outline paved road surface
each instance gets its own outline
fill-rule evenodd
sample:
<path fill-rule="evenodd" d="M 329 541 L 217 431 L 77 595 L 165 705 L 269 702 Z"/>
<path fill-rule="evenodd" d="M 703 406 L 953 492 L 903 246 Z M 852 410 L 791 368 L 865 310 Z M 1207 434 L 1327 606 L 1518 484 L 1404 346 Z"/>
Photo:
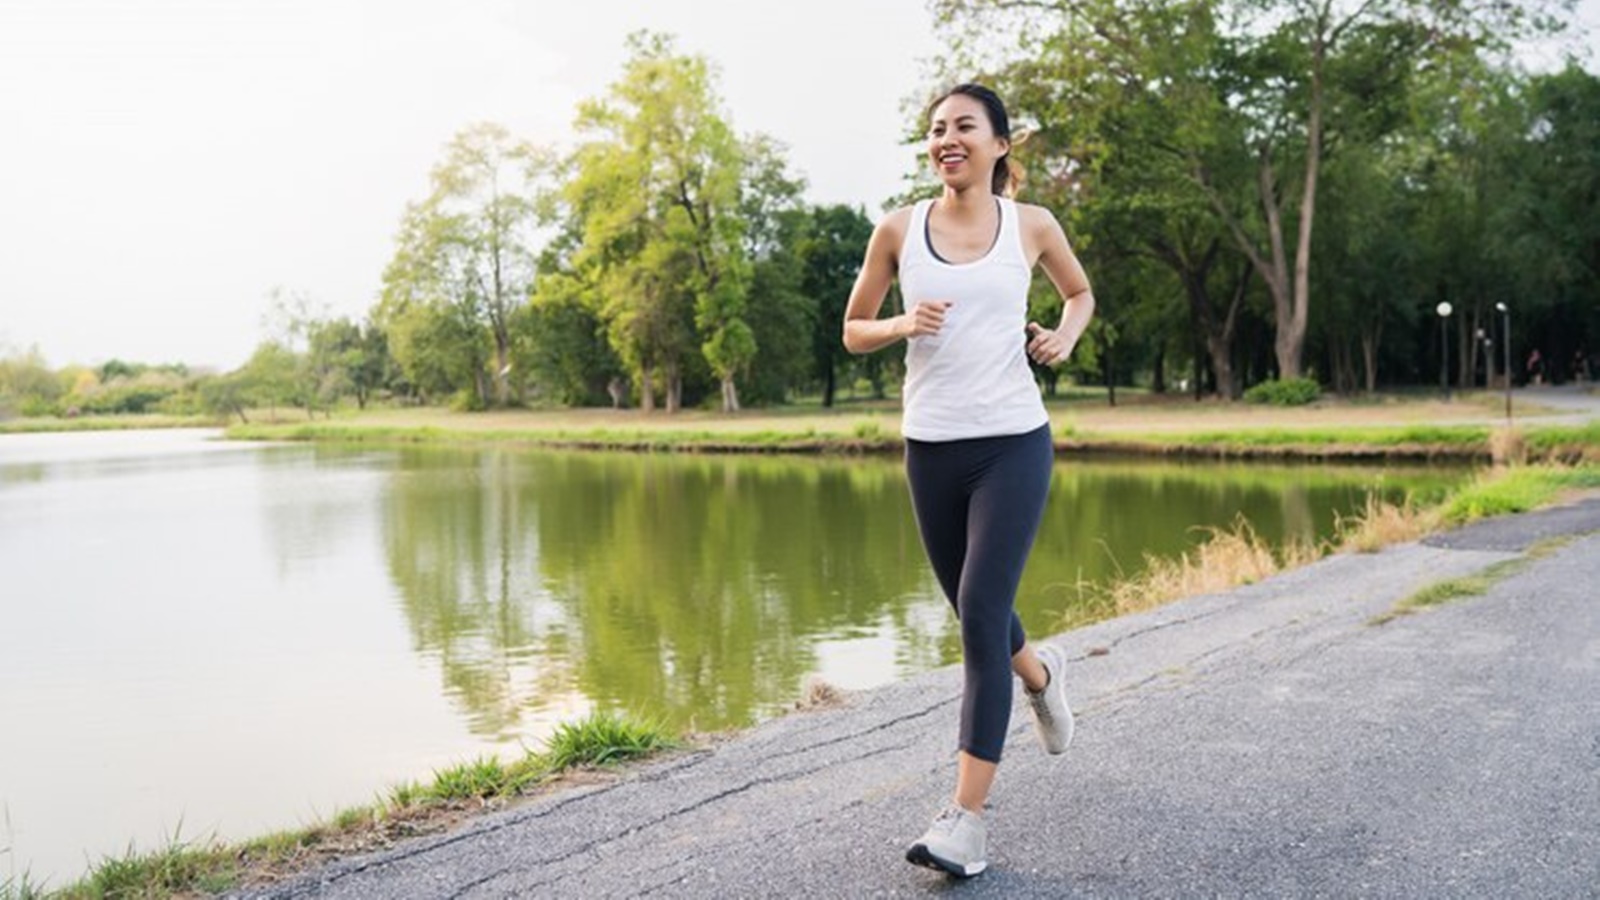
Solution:
<path fill-rule="evenodd" d="M 845 709 L 790 715 L 717 748 L 651 765 L 610 784 L 578 788 L 376 856 L 350 860 L 254 895 L 269 897 L 959 896 L 990 897 L 1153 896 L 1598 897 L 1600 884 L 1600 499 L 1580 506 L 1496 521 L 1374 555 L 1335 557 L 1250 587 L 1075 631 L 1058 638 L 1071 654 L 1070 695 L 1081 712 L 1077 742 L 1062 758 L 1042 754 L 1019 707 L 990 813 L 991 870 L 966 883 L 910 866 L 900 856 L 950 791 L 960 670 L 948 668 L 855 697 Z M 1532 542 L 1552 534 L 1583 535 L 1474 597 L 1379 625 L 1371 621 L 1421 586 L 1520 557 Z"/>

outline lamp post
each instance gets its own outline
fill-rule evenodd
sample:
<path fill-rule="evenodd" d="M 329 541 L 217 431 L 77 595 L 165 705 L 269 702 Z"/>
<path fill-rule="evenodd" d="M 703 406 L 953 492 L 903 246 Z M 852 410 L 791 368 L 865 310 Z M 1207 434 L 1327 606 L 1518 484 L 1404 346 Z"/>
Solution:
<path fill-rule="evenodd" d="M 1485 354 L 1485 388 L 1489 387 L 1489 381 L 1492 376 L 1492 361 L 1488 356 L 1489 340 L 1483 328 L 1474 328 L 1475 356 L 1480 348 Z M 1475 383 L 1476 362 L 1468 382 Z"/>
<path fill-rule="evenodd" d="M 1448 379 L 1448 337 L 1447 328 L 1448 318 L 1454 309 L 1448 301 L 1442 301 L 1436 307 L 1436 312 L 1439 317 L 1441 325 L 1441 393 L 1447 402 L 1450 398 L 1450 393 Z"/>
<path fill-rule="evenodd" d="M 1503 356 L 1505 373 L 1505 401 L 1506 415 L 1508 427 L 1512 424 L 1511 369 L 1511 339 L 1509 315 L 1509 308 L 1505 302 L 1497 302 L 1494 307 L 1502 313 L 1503 323 L 1502 341 L 1503 345 Z"/>

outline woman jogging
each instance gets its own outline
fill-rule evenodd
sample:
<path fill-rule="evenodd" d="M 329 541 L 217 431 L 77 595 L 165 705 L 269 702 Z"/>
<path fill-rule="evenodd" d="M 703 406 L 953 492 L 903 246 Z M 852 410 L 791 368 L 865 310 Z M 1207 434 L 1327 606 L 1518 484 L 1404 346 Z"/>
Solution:
<path fill-rule="evenodd" d="M 1001 755 L 1013 702 L 1012 672 L 1022 680 L 1040 739 L 1049 754 L 1064 752 L 1073 732 L 1061 674 L 1065 658 L 1057 646 L 1033 649 L 1013 609 L 1016 589 L 1047 498 L 1054 455 L 1049 420 L 1026 359 L 1053 366 L 1065 361 L 1087 326 L 1095 305 L 1087 279 L 1054 215 L 1043 208 L 1015 203 L 1009 118 L 1000 97 L 982 85 L 961 84 L 936 99 L 930 108 L 927 153 L 944 185 L 942 195 L 893 212 L 876 225 L 845 313 L 844 344 L 852 353 L 867 353 L 907 340 L 903 424 L 907 471 L 916 519 L 933 569 L 960 622 L 964 661 L 957 778 L 953 801 L 907 851 L 908 861 L 968 878 L 987 868 L 984 808 Z M 1062 318 L 1054 330 L 1026 320 L 1029 287 L 1035 263 L 1042 267 L 1064 301 Z M 877 318 L 887 291 L 898 276 L 907 312 L 890 318 Z"/>

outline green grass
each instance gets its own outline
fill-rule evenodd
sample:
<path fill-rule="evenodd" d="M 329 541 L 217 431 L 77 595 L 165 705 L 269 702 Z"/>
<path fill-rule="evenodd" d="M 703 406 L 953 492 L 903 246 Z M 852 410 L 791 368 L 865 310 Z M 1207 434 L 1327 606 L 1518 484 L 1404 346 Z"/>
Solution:
<path fill-rule="evenodd" d="M 564 723 L 558 726 L 549 741 L 546 753 L 549 764 L 558 770 L 587 765 L 607 765 L 642 756 L 667 747 L 665 734 L 658 727 L 648 723 L 641 723 L 615 716 L 598 715 L 573 723 Z"/>
<path fill-rule="evenodd" d="M 1446 503 L 1443 509 L 1443 518 L 1447 525 L 1461 525 L 1484 517 L 1529 511 L 1547 504 L 1564 490 L 1600 488 L 1600 465 L 1588 464 L 1574 467 L 1547 465 L 1523 466 L 1491 471 L 1458 490 Z"/>
<path fill-rule="evenodd" d="M 28 875 L 25 873 L 19 876 L 9 876 L 0 881 L 0 900 L 33 900 L 47 896 L 40 886 L 32 883 Z"/>
<path fill-rule="evenodd" d="M 386 408 L 360 412 L 345 410 L 328 419 L 236 424 L 226 431 L 233 438 L 382 443 L 511 443 L 558 448 L 649 451 L 740 452 L 882 452 L 899 450 L 898 407 L 892 402 L 869 407 L 845 405 L 831 409 L 801 403 L 728 415 L 692 409 L 674 416 L 594 409 L 520 410 L 455 415 L 435 408 Z M 1074 449 L 1205 456 L 1259 455 L 1318 458 L 1337 456 L 1490 459 L 1492 436 L 1502 429 L 1493 424 L 1419 424 L 1403 421 L 1341 424 L 1344 406 L 1320 411 L 1317 421 L 1299 425 L 1275 425 L 1268 419 L 1219 427 L 1184 404 L 1132 405 L 1125 414 L 1106 420 L 1105 430 L 1066 421 L 1068 405 L 1052 403 L 1055 437 Z M 1532 458 L 1559 460 L 1600 459 L 1600 425 L 1585 426 L 1518 426 Z M 1198 407 L 1201 412 L 1239 413 L 1245 406 Z M 1407 400 L 1387 398 L 1376 406 L 1394 405 L 1403 416 Z M 1123 430 L 1119 424 L 1146 423 L 1135 430 Z"/>
<path fill-rule="evenodd" d="M 93 431 L 174 428 L 217 427 L 225 424 L 224 418 L 213 416 L 179 416 L 156 414 L 128 414 L 130 415 L 88 416 L 69 418 L 44 417 L 15 419 L 0 421 L 0 434 Z"/>
<path fill-rule="evenodd" d="M 296 831 L 285 831 L 232 846 L 213 839 L 186 842 L 175 836 L 165 848 L 143 853 L 130 848 L 123 856 L 103 860 L 85 879 L 60 891 L 47 893 L 25 879 L 0 882 L 0 900 L 32 900 L 37 897 L 84 898 L 166 897 L 176 893 L 222 892 L 238 885 L 251 866 L 272 868 L 288 864 L 338 837 L 382 828 L 387 822 L 452 804 L 512 797 L 568 771 L 583 767 L 609 766 L 678 746 L 678 742 L 655 724 L 610 713 L 598 713 L 576 722 L 559 725 L 542 752 L 530 751 L 509 764 L 487 756 L 436 771 L 428 784 L 409 782 L 391 787 L 375 804 L 339 811 L 327 823 Z"/>
<path fill-rule="evenodd" d="M 1467 597 L 1484 595 L 1496 583 L 1526 567 L 1532 558 L 1525 556 L 1497 563 L 1477 573 L 1433 583 L 1422 588 L 1396 603 L 1390 611 L 1373 618 L 1368 624 L 1381 625 L 1400 617 Z"/>
<path fill-rule="evenodd" d="M 486 443 L 515 443 L 554 448 L 656 451 L 684 450 L 727 452 L 861 452 L 897 449 L 901 439 L 875 422 L 841 423 L 841 431 L 820 430 L 812 426 L 792 430 L 722 431 L 703 429 L 490 429 L 456 430 L 429 425 L 415 426 L 370 425 L 335 421 L 289 425 L 234 425 L 225 431 L 226 438 L 248 440 L 330 441 L 356 443 L 473 444 Z"/>
<path fill-rule="evenodd" d="M 1600 421 L 1578 426 L 1542 426 L 1528 429 L 1525 438 L 1528 449 L 1536 458 L 1559 459 L 1591 459 L 1600 458 Z"/>
<path fill-rule="evenodd" d="M 798 424 L 786 429 L 780 421 L 758 431 L 733 428 L 638 428 L 634 429 L 537 427 L 503 429 L 366 423 L 356 419 L 282 424 L 235 424 L 225 434 L 234 439 L 437 444 L 517 443 L 555 448 L 655 451 L 681 450 L 709 452 L 874 452 L 898 450 L 902 445 L 897 429 L 878 420 L 841 417 L 835 425 Z M 1189 450 L 1212 455 L 1266 451 L 1280 454 L 1320 456 L 1332 452 L 1366 452 L 1394 455 L 1488 458 L 1489 425 L 1260 428 L 1115 434 L 1087 432 L 1059 422 L 1053 424 L 1055 437 L 1088 447 L 1101 446 L 1133 452 L 1145 447 L 1157 452 Z M 1585 440 L 1600 452 L 1600 429 L 1568 428 L 1532 429 L 1528 447 L 1537 456 L 1581 456 Z"/>
<path fill-rule="evenodd" d="M 1533 545 L 1519 557 L 1496 563 L 1476 573 L 1429 584 L 1396 603 L 1393 608 L 1369 621 L 1368 625 L 1382 625 L 1399 617 L 1468 597 L 1484 595 L 1497 583 L 1527 568 L 1532 562 L 1549 556 L 1575 539 L 1576 535 L 1560 535 L 1540 541 Z"/>
<path fill-rule="evenodd" d="M 1138 434 L 1129 436 L 1136 440 L 1171 446 L 1266 448 L 1344 446 L 1390 448 L 1411 445 L 1449 450 L 1485 451 L 1491 428 L 1476 425 L 1431 426 L 1339 426 L 1304 428 L 1242 428 L 1230 430 Z"/>

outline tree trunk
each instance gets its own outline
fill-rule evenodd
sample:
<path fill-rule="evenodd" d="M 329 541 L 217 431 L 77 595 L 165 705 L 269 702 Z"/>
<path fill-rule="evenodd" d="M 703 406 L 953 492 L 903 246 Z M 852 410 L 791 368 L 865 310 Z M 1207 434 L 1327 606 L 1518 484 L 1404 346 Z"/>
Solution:
<path fill-rule="evenodd" d="M 494 331 L 495 345 L 495 374 L 494 378 L 497 406 L 504 407 L 508 405 L 509 397 L 509 373 L 510 369 L 509 352 L 509 338 L 503 329 L 496 327 Z"/>
<path fill-rule="evenodd" d="M 1176 268 L 1185 288 L 1196 332 L 1200 335 L 1215 379 L 1217 393 L 1229 400 L 1238 399 L 1239 394 L 1231 360 L 1237 315 L 1248 286 L 1249 262 L 1240 273 L 1226 313 L 1219 323 L 1216 307 L 1209 294 L 1209 275 L 1220 249 L 1220 241 L 1213 241 L 1200 261 L 1192 261 L 1177 252 L 1168 251 L 1162 255 Z M 1197 374 L 1197 391 L 1200 380 Z"/>
<path fill-rule="evenodd" d="M 640 409 L 646 413 L 654 412 L 655 404 L 653 378 L 653 367 L 648 364 L 642 364 L 640 372 Z"/>
<path fill-rule="evenodd" d="M 831 408 L 834 404 L 836 385 L 836 367 L 831 359 L 826 367 L 823 401 L 824 408 Z"/>
<path fill-rule="evenodd" d="M 726 413 L 738 412 L 740 408 L 736 384 L 731 375 L 721 378 L 722 411 Z"/>
<path fill-rule="evenodd" d="M 1279 318 L 1277 345 L 1280 378 L 1285 379 L 1302 377 L 1301 361 L 1308 324 L 1310 255 L 1316 196 L 1320 168 L 1323 103 L 1323 66 L 1326 50 L 1323 34 L 1319 32 L 1314 43 L 1310 104 L 1306 141 L 1306 159 L 1294 271 L 1293 293 L 1287 322 Z"/>
<path fill-rule="evenodd" d="M 675 414 L 681 409 L 682 380 L 676 363 L 667 366 L 665 373 L 665 409 L 668 414 Z"/>
<path fill-rule="evenodd" d="M 1361 337 L 1361 345 L 1364 365 L 1365 385 L 1365 392 L 1370 395 L 1375 392 L 1376 384 L 1378 334 L 1364 331 Z"/>
<path fill-rule="evenodd" d="M 1112 342 L 1107 341 L 1102 357 L 1102 363 L 1104 378 L 1104 382 L 1108 392 L 1108 406 L 1116 407 L 1116 400 Z"/>

